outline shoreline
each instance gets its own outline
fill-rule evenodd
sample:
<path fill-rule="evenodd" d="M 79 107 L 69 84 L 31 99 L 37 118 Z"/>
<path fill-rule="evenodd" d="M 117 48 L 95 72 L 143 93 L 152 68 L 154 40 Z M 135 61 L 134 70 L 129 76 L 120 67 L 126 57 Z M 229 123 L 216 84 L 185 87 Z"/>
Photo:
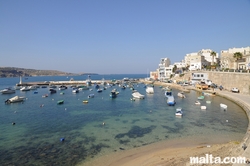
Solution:
<path fill-rule="evenodd" d="M 145 146 L 124 151 L 117 152 L 103 156 L 97 158 L 83 163 L 78 164 L 78 166 L 93 166 L 97 165 L 106 166 L 117 166 L 115 165 L 124 166 L 136 165 L 145 166 L 167 166 L 171 165 L 176 166 L 190 165 L 190 157 L 196 157 L 198 156 L 203 157 L 207 154 L 211 154 L 216 157 L 222 157 L 220 158 L 229 157 L 239 157 L 237 156 L 246 157 L 250 157 L 250 148 L 243 150 L 242 145 L 245 144 L 250 147 L 250 122 L 250 105 L 246 101 L 250 102 L 250 100 L 243 101 L 239 99 L 232 97 L 230 93 L 228 94 L 223 94 L 226 92 L 215 91 L 217 95 L 218 95 L 234 102 L 243 108 L 248 118 L 248 127 L 244 137 L 243 137 L 241 142 L 232 141 L 227 143 L 217 144 L 212 144 L 208 145 L 192 141 L 193 140 L 183 140 L 185 144 L 179 140 L 169 140 L 155 143 Z M 185 87 L 175 84 L 166 83 L 158 82 L 153 83 L 159 86 L 169 86 L 176 89 L 183 90 L 194 90 L 201 91 L 189 86 Z M 209 93 L 215 92 L 210 90 L 204 90 Z M 189 141 L 189 145 L 184 141 Z M 236 166 L 238 164 L 232 164 Z M 211 165 L 210 163 L 206 165 Z"/>

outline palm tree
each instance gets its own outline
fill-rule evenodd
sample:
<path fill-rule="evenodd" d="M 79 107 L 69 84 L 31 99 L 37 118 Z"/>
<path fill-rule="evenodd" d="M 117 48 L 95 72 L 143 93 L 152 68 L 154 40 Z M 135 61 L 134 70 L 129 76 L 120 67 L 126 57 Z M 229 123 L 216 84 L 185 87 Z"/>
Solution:
<path fill-rule="evenodd" d="M 235 52 L 233 56 L 234 59 L 235 57 L 235 61 L 237 65 L 237 69 L 238 67 L 238 60 L 243 58 L 241 57 L 243 56 L 241 52 Z"/>
<path fill-rule="evenodd" d="M 214 51 L 213 50 L 210 54 L 211 57 L 212 55 L 212 65 L 214 65 L 214 57 L 216 56 L 216 52 Z"/>

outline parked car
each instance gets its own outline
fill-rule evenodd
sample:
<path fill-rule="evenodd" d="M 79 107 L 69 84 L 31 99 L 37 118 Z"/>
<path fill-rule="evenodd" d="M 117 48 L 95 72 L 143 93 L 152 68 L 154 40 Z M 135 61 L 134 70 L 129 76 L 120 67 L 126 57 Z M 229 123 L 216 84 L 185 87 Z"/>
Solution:
<path fill-rule="evenodd" d="M 231 91 L 235 93 L 239 93 L 240 92 L 238 88 L 234 87 L 234 89 L 233 87 Z"/>

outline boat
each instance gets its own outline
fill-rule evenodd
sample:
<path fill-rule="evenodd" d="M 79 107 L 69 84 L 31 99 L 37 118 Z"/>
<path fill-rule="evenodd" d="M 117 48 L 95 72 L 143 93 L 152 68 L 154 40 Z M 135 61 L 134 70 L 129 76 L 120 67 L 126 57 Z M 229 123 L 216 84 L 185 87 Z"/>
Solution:
<path fill-rule="evenodd" d="M 174 106 L 176 104 L 173 94 L 172 96 L 172 91 L 171 90 L 167 90 L 166 92 L 165 90 L 165 95 L 167 98 L 167 104 L 170 106 Z"/>
<path fill-rule="evenodd" d="M 203 100 L 204 98 L 204 96 L 203 96 L 196 97 L 200 100 Z"/>
<path fill-rule="evenodd" d="M 71 91 L 74 93 L 79 93 L 79 90 L 76 88 Z"/>
<path fill-rule="evenodd" d="M 182 116 L 183 114 L 182 108 L 178 107 L 176 110 L 176 111 L 175 115 L 178 116 Z"/>
<path fill-rule="evenodd" d="M 195 101 L 195 105 L 200 105 L 201 103 L 199 101 Z"/>
<path fill-rule="evenodd" d="M 210 104 L 212 102 L 210 101 L 206 101 L 207 104 Z"/>
<path fill-rule="evenodd" d="M 22 91 L 30 91 L 30 89 L 26 86 L 24 87 L 23 87 L 19 90 Z"/>
<path fill-rule="evenodd" d="M 64 100 L 61 100 L 57 101 L 57 104 L 63 104 L 64 102 Z"/>
<path fill-rule="evenodd" d="M 225 104 L 220 103 L 220 107 L 223 109 L 227 109 L 227 105 Z"/>
<path fill-rule="evenodd" d="M 140 94 L 137 90 L 137 92 L 133 92 L 132 94 L 133 98 L 142 99 L 144 99 L 144 95 Z"/>
<path fill-rule="evenodd" d="M 177 96 L 182 98 L 186 98 L 183 92 L 179 92 L 177 95 Z"/>
<path fill-rule="evenodd" d="M 102 92 L 102 90 L 103 89 L 99 88 L 98 87 L 97 92 Z"/>
<path fill-rule="evenodd" d="M 41 97 L 45 98 L 48 97 L 48 94 L 46 94 Z"/>
<path fill-rule="evenodd" d="M 97 84 L 95 86 L 96 89 L 99 89 L 100 86 Z"/>
<path fill-rule="evenodd" d="M 88 100 L 83 100 L 83 103 L 88 103 Z"/>
<path fill-rule="evenodd" d="M 116 90 L 114 89 L 113 89 L 110 94 L 110 98 L 116 98 L 117 96 Z"/>
<path fill-rule="evenodd" d="M 67 89 L 67 86 L 61 85 L 59 88 L 59 90 L 63 90 Z"/>
<path fill-rule="evenodd" d="M 51 94 L 56 93 L 56 90 L 54 89 L 49 89 L 49 90 Z"/>
<path fill-rule="evenodd" d="M 6 88 L 2 90 L 1 91 L 2 94 L 10 94 L 15 93 L 15 89 L 14 89 L 10 87 Z"/>
<path fill-rule="evenodd" d="M 32 86 L 27 87 L 31 90 L 36 90 L 37 88 L 38 87 L 34 85 Z"/>
<path fill-rule="evenodd" d="M 88 98 L 94 98 L 94 94 L 90 94 L 89 93 Z"/>
<path fill-rule="evenodd" d="M 206 110 L 206 106 L 201 106 L 202 111 L 203 110 Z"/>
<path fill-rule="evenodd" d="M 8 104 L 17 102 L 21 102 L 25 100 L 25 97 L 24 97 L 15 96 L 11 98 L 6 100 L 5 103 Z"/>
<path fill-rule="evenodd" d="M 149 94 L 153 94 L 154 92 L 154 88 L 151 86 L 147 86 L 146 88 L 146 92 Z"/>
<path fill-rule="evenodd" d="M 50 85 L 49 88 L 53 88 L 54 89 L 58 87 L 55 85 Z M 43 86 L 42 87 L 43 89 Z"/>
<path fill-rule="evenodd" d="M 80 90 L 88 90 L 90 88 L 87 86 L 78 86 L 77 88 Z"/>

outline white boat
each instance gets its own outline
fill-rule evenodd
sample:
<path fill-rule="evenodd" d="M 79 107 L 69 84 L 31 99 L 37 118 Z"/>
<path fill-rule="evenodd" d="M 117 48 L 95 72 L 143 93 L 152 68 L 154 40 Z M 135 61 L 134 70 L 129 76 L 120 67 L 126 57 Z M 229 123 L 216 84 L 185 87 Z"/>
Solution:
<path fill-rule="evenodd" d="M 195 105 L 200 105 L 201 103 L 199 101 L 195 101 Z"/>
<path fill-rule="evenodd" d="M 30 91 L 30 89 L 26 86 L 25 86 L 21 88 L 20 91 Z"/>
<path fill-rule="evenodd" d="M 59 90 L 63 90 L 67 89 L 67 86 L 61 85 L 59 88 Z"/>
<path fill-rule="evenodd" d="M 154 92 L 154 88 L 150 86 L 147 86 L 146 88 L 146 92 L 149 94 L 153 94 Z"/>
<path fill-rule="evenodd" d="M 210 104 L 212 102 L 210 101 L 206 101 L 207 104 Z"/>
<path fill-rule="evenodd" d="M 74 89 L 73 88 L 72 93 L 79 93 L 79 91 L 76 87 L 76 89 Z"/>
<path fill-rule="evenodd" d="M 138 92 L 133 92 L 132 95 L 134 98 L 140 99 L 144 99 L 144 95 L 143 95 Z"/>
<path fill-rule="evenodd" d="M 182 98 L 186 98 L 183 92 L 179 92 L 177 95 L 177 96 Z"/>
<path fill-rule="evenodd" d="M 32 86 L 27 87 L 31 90 L 36 90 L 37 88 L 38 87 L 34 85 Z"/>
<path fill-rule="evenodd" d="M 22 97 L 16 96 L 14 97 L 13 97 L 9 99 L 8 99 L 4 102 L 7 104 L 18 102 L 20 102 L 24 101 L 25 97 Z"/>
<path fill-rule="evenodd" d="M 224 109 L 227 109 L 227 105 L 220 103 L 220 107 Z"/>
<path fill-rule="evenodd" d="M 206 110 L 206 106 L 201 106 L 202 111 L 203 110 Z"/>
<path fill-rule="evenodd" d="M 175 101 L 173 94 L 172 96 L 172 91 L 171 90 L 167 90 L 166 92 L 165 90 L 165 95 L 167 98 L 167 104 L 170 106 L 174 106 L 176 102 Z"/>
<path fill-rule="evenodd" d="M 6 88 L 2 90 L 1 91 L 2 94 L 8 94 L 15 93 L 15 89 L 14 89 L 10 87 Z"/>
<path fill-rule="evenodd" d="M 182 108 L 178 107 L 176 110 L 176 111 L 175 115 L 178 116 L 182 116 L 183 114 Z"/>

